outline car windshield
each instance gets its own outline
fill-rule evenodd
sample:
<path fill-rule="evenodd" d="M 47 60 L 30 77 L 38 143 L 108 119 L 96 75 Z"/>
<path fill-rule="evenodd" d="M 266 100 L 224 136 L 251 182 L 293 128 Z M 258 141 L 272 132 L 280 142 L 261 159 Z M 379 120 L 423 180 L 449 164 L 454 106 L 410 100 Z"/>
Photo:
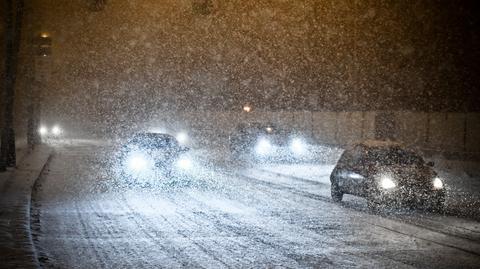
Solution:
<path fill-rule="evenodd" d="M 419 155 L 414 152 L 403 149 L 398 147 L 392 148 L 377 148 L 367 149 L 364 157 L 367 163 L 376 163 L 382 165 L 416 165 L 418 166 L 423 165 L 423 159 Z"/>

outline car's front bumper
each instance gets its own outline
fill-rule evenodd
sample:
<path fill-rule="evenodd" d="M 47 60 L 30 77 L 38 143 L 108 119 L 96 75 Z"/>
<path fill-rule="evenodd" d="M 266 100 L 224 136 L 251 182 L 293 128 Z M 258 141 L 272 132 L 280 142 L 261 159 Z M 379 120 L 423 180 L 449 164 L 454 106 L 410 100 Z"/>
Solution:
<path fill-rule="evenodd" d="M 409 188 L 402 187 L 398 187 L 391 190 L 379 190 L 375 191 L 372 198 L 379 204 L 393 205 L 404 206 L 416 206 L 425 207 L 438 206 L 443 204 L 445 200 L 445 189 L 434 190 L 436 189 Z"/>

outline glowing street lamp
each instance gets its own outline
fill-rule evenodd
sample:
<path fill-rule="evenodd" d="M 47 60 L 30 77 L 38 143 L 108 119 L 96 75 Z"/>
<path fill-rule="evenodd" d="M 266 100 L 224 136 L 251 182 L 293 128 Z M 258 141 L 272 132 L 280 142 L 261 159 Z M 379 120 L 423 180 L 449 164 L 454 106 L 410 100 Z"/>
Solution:
<path fill-rule="evenodd" d="M 246 113 L 251 112 L 252 108 L 250 105 L 247 104 L 243 106 L 243 111 L 248 112 Z"/>
<path fill-rule="evenodd" d="M 37 38 L 36 36 L 36 44 L 37 56 L 39 56 L 46 57 L 51 55 L 52 38 L 48 32 L 41 32 Z"/>

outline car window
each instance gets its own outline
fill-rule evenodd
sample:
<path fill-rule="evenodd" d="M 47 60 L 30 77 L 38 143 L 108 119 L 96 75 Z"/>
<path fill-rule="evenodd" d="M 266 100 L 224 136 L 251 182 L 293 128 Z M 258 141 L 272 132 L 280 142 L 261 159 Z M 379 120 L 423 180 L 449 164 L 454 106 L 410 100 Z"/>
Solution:
<path fill-rule="evenodd" d="M 339 164 L 340 163 L 343 165 L 353 166 L 358 158 L 358 148 L 354 147 L 356 148 L 351 148 L 344 151 L 340 158 Z"/>

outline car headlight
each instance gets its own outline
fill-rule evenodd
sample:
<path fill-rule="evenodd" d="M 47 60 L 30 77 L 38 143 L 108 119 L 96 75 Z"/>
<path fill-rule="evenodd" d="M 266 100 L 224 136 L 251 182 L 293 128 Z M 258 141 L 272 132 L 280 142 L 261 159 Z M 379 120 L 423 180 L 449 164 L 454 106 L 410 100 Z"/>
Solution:
<path fill-rule="evenodd" d="M 397 186 L 395 182 L 392 178 L 391 176 L 383 175 L 380 179 L 380 187 L 384 189 L 391 189 Z"/>
<path fill-rule="evenodd" d="M 56 136 L 61 134 L 62 131 L 60 127 L 58 126 L 54 126 L 52 129 L 52 134 Z"/>
<path fill-rule="evenodd" d="M 152 165 L 152 161 L 150 157 L 149 158 L 146 154 L 140 153 L 134 153 L 130 154 L 126 161 L 126 164 L 129 171 L 132 172 L 136 173 L 141 172 L 148 170 L 151 166 Z"/>
<path fill-rule="evenodd" d="M 259 155 L 266 155 L 270 153 L 271 153 L 272 147 L 272 145 L 269 140 L 265 138 L 260 138 L 255 146 L 255 152 Z"/>
<path fill-rule="evenodd" d="M 444 186 L 442 181 L 439 177 L 435 177 L 433 181 L 433 185 L 434 189 L 442 189 Z"/>
<path fill-rule="evenodd" d="M 48 130 L 45 126 L 41 126 L 38 131 L 41 136 L 47 135 L 48 134 Z"/>
<path fill-rule="evenodd" d="M 295 138 L 291 140 L 290 145 L 290 150 L 295 154 L 303 154 L 306 152 L 307 146 L 303 139 L 299 138 Z"/>
<path fill-rule="evenodd" d="M 176 161 L 176 165 L 179 169 L 184 170 L 188 170 L 192 168 L 193 166 L 192 161 L 189 157 L 183 156 L 185 157 L 181 157 Z"/>

